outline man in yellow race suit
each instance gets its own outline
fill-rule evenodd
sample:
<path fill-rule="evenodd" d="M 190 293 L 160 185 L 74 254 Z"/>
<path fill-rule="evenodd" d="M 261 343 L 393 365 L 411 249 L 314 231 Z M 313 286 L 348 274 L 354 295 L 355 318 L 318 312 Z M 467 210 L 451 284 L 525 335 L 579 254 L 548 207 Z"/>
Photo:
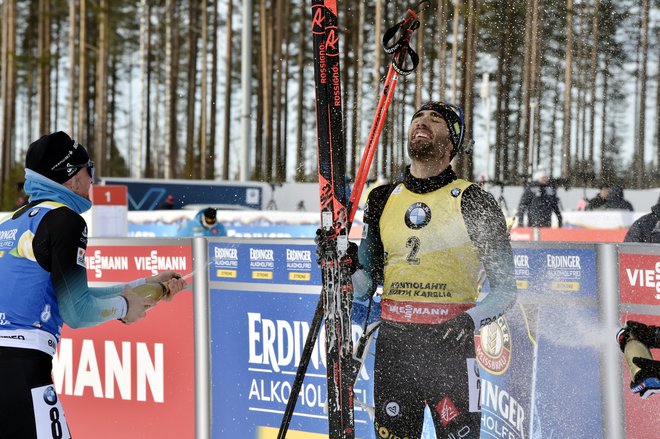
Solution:
<path fill-rule="evenodd" d="M 365 211 L 363 236 L 359 249 L 359 259 L 363 266 L 353 278 L 357 297 L 372 294 L 378 284 L 383 284 L 382 321 L 376 347 L 375 375 L 376 437 L 411 439 L 421 437 L 425 405 L 430 407 L 438 439 L 480 438 L 480 420 L 477 385 L 469 386 L 469 382 L 477 382 L 478 371 L 468 359 L 475 356 L 474 331 L 494 321 L 514 304 L 516 290 L 511 246 L 505 219 L 494 198 L 475 184 L 457 178 L 449 163 L 459 150 L 463 141 L 465 126 L 461 108 L 446 103 L 428 102 L 414 114 L 408 133 L 408 151 L 411 161 L 403 182 L 377 187 L 370 193 Z M 477 305 L 479 275 L 482 265 L 486 272 L 491 290 L 488 296 Z"/>

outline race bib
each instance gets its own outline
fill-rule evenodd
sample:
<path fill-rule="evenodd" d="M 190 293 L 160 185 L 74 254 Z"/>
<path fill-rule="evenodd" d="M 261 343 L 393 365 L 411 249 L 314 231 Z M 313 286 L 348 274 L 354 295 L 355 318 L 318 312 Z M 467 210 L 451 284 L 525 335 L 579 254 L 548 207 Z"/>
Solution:
<path fill-rule="evenodd" d="M 53 385 L 47 385 L 31 389 L 37 435 L 37 439 L 71 439 L 71 435 L 68 427 L 60 401 Z"/>

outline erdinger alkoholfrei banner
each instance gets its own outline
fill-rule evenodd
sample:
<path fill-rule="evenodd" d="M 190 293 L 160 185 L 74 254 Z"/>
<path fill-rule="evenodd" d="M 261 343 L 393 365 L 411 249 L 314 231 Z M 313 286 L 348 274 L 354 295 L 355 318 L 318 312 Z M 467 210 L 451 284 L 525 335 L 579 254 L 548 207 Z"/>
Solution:
<path fill-rule="evenodd" d="M 478 354 L 474 366 L 480 369 L 480 397 L 472 403 L 482 411 L 482 438 L 597 437 L 601 429 L 598 348 L 590 344 L 589 335 L 597 325 L 595 249 L 586 245 L 569 248 L 525 248 L 524 244 L 514 248 L 519 302 L 498 321 L 480 332 L 475 341 Z M 213 388 L 213 438 L 234 437 L 268 439 L 276 436 L 320 288 L 320 275 L 316 263 L 315 247 L 305 240 L 261 240 L 239 241 L 220 238 L 211 241 L 209 249 L 211 292 L 211 336 Z M 325 374 L 323 350 L 317 347 L 325 340 L 322 332 L 313 354 L 288 437 L 327 438 L 327 418 L 323 410 L 325 399 Z M 373 405 L 372 357 L 370 357 L 356 385 L 356 400 Z M 356 405 L 356 437 L 365 438 L 375 437 L 367 411 Z M 575 392 L 575 382 L 580 382 L 580 392 Z M 424 438 L 433 438 L 432 432 L 426 431 Z M 355 339 L 361 329 L 355 324 Z"/>
<path fill-rule="evenodd" d="M 480 372 L 480 397 L 479 406 L 481 410 L 481 438 L 492 438 L 525 439 L 529 437 L 532 402 L 533 369 L 536 331 L 536 307 L 531 306 L 526 309 L 521 304 L 517 304 L 495 322 L 481 329 L 475 339 L 477 362 Z"/>
<path fill-rule="evenodd" d="M 651 253 L 648 247 L 643 248 L 624 246 L 619 249 L 619 281 L 621 309 L 620 321 L 623 326 L 628 319 L 646 324 L 660 326 L 660 252 Z M 623 374 L 622 385 L 624 389 L 626 421 L 626 433 L 628 438 L 643 438 L 658 437 L 658 422 L 648 422 L 649 419 L 657 419 L 660 408 L 660 397 L 653 396 L 644 400 L 630 392 L 630 384 L 631 378 L 629 369 L 625 363 L 622 354 L 621 358 Z M 660 358 L 660 349 L 655 349 L 651 351 L 655 359 Z"/>
<path fill-rule="evenodd" d="M 213 438 L 275 438 L 289 397 L 292 383 L 320 292 L 320 272 L 316 264 L 315 246 L 306 241 L 259 241 L 235 243 L 214 241 L 209 246 L 211 296 L 211 346 L 213 389 Z M 327 438 L 327 414 L 323 412 L 326 400 L 326 376 L 324 352 L 325 334 L 322 328 L 311 359 L 287 437 L 292 438 Z M 362 404 L 373 407 L 372 382 L 373 359 L 370 355 L 360 374 L 355 390 L 355 409 L 356 437 L 362 438 L 373 437 L 372 422 Z M 354 340 L 358 338 L 361 328 L 354 323 Z"/>
<path fill-rule="evenodd" d="M 64 326 L 58 350 L 53 362 L 53 377 L 58 394 L 61 398 L 71 433 L 74 438 L 115 438 L 119 436 L 133 438 L 193 438 L 195 433 L 195 411 L 193 306 L 192 291 L 182 291 L 170 303 L 160 303 L 148 312 L 147 317 L 131 325 L 109 322 L 93 327 L 73 330 Z M 131 281 L 141 277 L 150 277 L 161 271 L 171 269 L 187 274 L 192 271 L 192 249 L 190 240 L 136 240 L 103 239 L 91 241 L 84 256 L 91 287 Z"/>
<path fill-rule="evenodd" d="M 518 302 L 495 322 L 482 328 L 475 337 L 476 361 L 470 363 L 477 369 L 481 379 L 473 385 L 479 385 L 479 401 L 471 401 L 471 405 L 477 404 L 477 408 L 481 410 L 481 438 L 526 439 L 530 437 L 533 406 L 532 404 L 534 373 L 533 369 L 536 351 L 537 325 L 538 306 L 534 305 L 524 305 Z M 528 261 L 525 255 L 516 254 L 516 272 L 519 289 L 521 285 L 529 286 L 528 276 Z M 483 290 L 487 294 L 490 286 L 487 281 Z"/>
<path fill-rule="evenodd" d="M 536 340 L 536 352 L 532 359 L 526 358 L 533 366 L 533 379 L 523 381 L 517 380 L 509 381 L 510 391 L 515 395 L 515 389 L 522 388 L 524 392 L 530 392 L 534 404 L 528 418 L 530 424 L 529 437 L 537 438 L 556 437 L 595 438 L 602 437 L 602 426 L 599 359 L 600 338 L 594 338 L 594 330 L 599 327 L 597 292 L 596 252 L 595 246 L 574 244 L 569 247 L 559 245 L 539 247 L 520 244 L 514 246 L 514 259 L 518 292 L 518 302 L 524 305 L 528 319 L 533 313 L 530 305 L 537 307 L 537 317 L 528 321 L 535 321 L 536 331 L 531 333 Z M 519 321 L 510 318 L 509 323 Z M 515 339 L 511 340 L 515 351 Z M 499 435 L 485 437 L 508 437 Z"/>

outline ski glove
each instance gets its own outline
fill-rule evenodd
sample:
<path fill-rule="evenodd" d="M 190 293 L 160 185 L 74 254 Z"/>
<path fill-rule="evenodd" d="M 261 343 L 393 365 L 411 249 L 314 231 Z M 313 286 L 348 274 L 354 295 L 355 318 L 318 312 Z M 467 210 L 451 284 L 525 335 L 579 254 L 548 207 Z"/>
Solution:
<path fill-rule="evenodd" d="M 636 365 L 641 369 L 636 375 L 636 379 L 631 384 L 631 392 L 639 394 L 642 399 L 646 399 L 653 394 L 660 393 L 660 361 L 653 360 L 639 357 L 634 357 L 632 361 Z"/>
<path fill-rule="evenodd" d="M 439 328 L 439 335 L 443 340 L 459 342 L 466 337 L 474 337 L 475 325 L 471 316 L 466 313 L 460 313 L 457 317 L 453 318 L 442 324 Z"/>
<path fill-rule="evenodd" d="M 639 322 L 629 320 L 626 323 L 626 327 L 622 330 L 623 332 L 628 331 L 638 340 L 650 349 L 656 348 L 660 347 L 660 327 L 650 325 L 646 325 Z M 619 342 L 621 350 L 623 351 L 625 347 L 625 342 L 627 341 L 627 337 L 619 336 Z"/>
<path fill-rule="evenodd" d="M 314 240 L 317 246 L 316 252 L 317 254 L 317 264 L 320 265 L 325 254 L 336 252 L 336 240 L 331 238 L 325 230 L 321 229 L 317 229 L 316 236 Z M 352 276 L 358 269 L 362 268 L 358 258 L 358 246 L 353 242 L 349 241 L 346 255 L 342 258 L 340 262 L 347 265 Z"/>

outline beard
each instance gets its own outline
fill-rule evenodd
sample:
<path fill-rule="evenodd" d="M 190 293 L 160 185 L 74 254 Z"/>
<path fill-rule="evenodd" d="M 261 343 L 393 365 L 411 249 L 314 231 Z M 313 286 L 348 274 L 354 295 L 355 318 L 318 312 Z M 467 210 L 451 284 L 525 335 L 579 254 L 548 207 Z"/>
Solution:
<path fill-rule="evenodd" d="M 413 139 L 408 141 L 408 152 L 410 159 L 418 161 L 425 161 L 444 157 L 446 153 L 446 149 L 441 147 L 437 142 L 429 139 Z"/>

